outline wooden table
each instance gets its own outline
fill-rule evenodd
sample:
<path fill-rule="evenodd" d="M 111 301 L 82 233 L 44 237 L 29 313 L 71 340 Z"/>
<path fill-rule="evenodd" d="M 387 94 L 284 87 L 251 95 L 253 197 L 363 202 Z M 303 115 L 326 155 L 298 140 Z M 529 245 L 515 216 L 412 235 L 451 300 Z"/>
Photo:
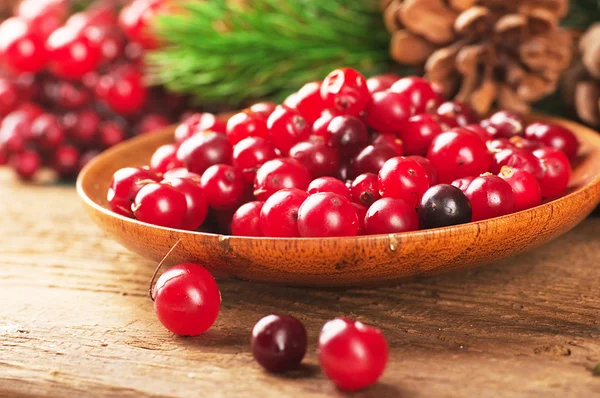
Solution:
<path fill-rule="evenodd" d="M 0 396 L 77 396 L 302 397 L 345 397 L 320 373 L 314 347 L 321 326 L 329 319 L 342 314 L 383 328 L 392 349 L 386 373 L 377 385 L 351 397 L 477 396 L 533 396 L 588 397 L 600 395 L 600 377 L 593 375 L 592 368 L 600 362 L 600 218 L 591 218 L 557 241 L 519 257 L 463 273 L 408 282 L 392 287 L 373 289 L 326 290 L 278 287 L 226 280 L 219 281 L 224 303 L 218 321 L 207 334 L 193 339 L 172 336 L 156 320 L 147 291 L 154 266 L 105 238 L 84 213 L 72 186 L 30 186 L 17 183 L 5 170 L 0 175 Z M 303 369 L 287 376 L 272 376 L 260 370 L 249 352 L 249 333 L 255 321 L 271 312 L 290 313 L 301 319 L 307 327 L 311 344 Z"/>

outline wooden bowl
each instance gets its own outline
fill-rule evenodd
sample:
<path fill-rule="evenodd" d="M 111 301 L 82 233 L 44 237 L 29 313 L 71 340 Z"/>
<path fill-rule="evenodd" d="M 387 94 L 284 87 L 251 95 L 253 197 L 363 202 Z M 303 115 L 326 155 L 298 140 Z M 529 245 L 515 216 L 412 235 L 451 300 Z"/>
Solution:
<path fill-rule="evenodd" d="M 319 239 L 302 238 L 292 239 L 235 237 L 162 228 L 117 215 L 108 209 L 106 195 L 112 174 L 121 167 L 146 165 L 156 148 L 172 141 L 172 129 L 151 135 L 140 136 L 107 150 L 92 161 L 80 174 L 77 184 L 77 190 L 93 220 L 111 237 L 132 251 L 157 262 L 180 240 L 180 243 L 170 256 L 168 263 L 196 262 L 205 266 L 216 275 L 256 281 L 293 285 L 318 286 L 344 286 L 389 283 L 405 277 L 451 271 L 498 260 L 541 245 L 571 229 L 586 217 L 600 203 L 600 135 L 585 127 L 572 122 L 543 117 L 548 120 L 563 124 L 576 133 L 582 145 L 568 189 L 562 197 L 529 210 L 485 221 L 450 227 L 397 234 L 356 237 Z"/>

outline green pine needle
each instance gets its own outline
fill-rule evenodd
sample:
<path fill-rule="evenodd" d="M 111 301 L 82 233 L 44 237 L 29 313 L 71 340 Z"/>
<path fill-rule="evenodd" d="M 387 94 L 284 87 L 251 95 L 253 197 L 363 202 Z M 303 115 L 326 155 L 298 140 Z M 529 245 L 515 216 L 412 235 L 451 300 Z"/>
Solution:
<path fill-rule="evenodd" d="M 193 94 L 198 101 L 238 106 L 253 99 L 268 98 L 280 100 L 307 82 L 321 79 L 336 67 L 345 66 L 357 68 L 367 75 L 378 73 L 385 69 L 390 60 L 388 55 L 389 35 L 383 26 L 381 13 L 375 0 L 245 0 L 246 6 L 239 5 L 240 1 L 214 0 L 184 3 L 184 13 L 161 17 L 159 21 L 159 32 L 169 45 L 149 55 L 149 74 L 154 82 L 165 84 L 173 90 Z"/>

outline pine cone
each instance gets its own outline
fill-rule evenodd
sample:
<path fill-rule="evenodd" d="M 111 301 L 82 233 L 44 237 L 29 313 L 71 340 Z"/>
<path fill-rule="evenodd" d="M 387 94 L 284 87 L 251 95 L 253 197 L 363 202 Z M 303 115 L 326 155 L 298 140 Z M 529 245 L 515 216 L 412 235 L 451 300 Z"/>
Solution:
<path fill-rule="evenodd" d="M 589 28 L 579 41 L 579 56 L 567 72 L 563 80 L 563 88 L 565 93 L 565 97 L 568 102 L 575 110 L 579 118 L 586 123 L 595 127 L 600 127 L 600 23 L 596 23 Z"/>
<path fill-rule="evenodd" d="M 529 111 L 529 104 L 555 91 L 560 75 L 569 65 L 572 57 L 572 35 L 558 26 L 559 20 L 567 14 L 568 0 L 383 0 L 385 25 L 391 33 L 390 54 L 398 63 L 425 66 L 426 77 L 442 86 L 448 96 L 469 104 L 479 113 L 486 114 L 495 103 L 502 108 L 523 113 Z"/>

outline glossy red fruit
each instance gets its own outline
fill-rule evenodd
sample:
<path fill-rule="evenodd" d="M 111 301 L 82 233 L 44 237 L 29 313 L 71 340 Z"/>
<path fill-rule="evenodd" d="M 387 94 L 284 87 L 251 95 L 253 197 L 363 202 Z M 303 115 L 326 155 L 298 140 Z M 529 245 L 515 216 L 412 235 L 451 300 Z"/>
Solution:
<path fill-rule="evenodd" d="M 415 208 L 422 196 L 429 187 L 429 178 L 426 171 L 417 161 L 403 157 L 394 157 L 387 161 L 381 169 L 379 173 L 379 192 L 383 198 L 389 197 L 401 199 Z"/>
<path fill-rule="evenodd" d="M 443 97 L 441 94 L 441 89 L 437 86 L 420 77 L 406 77 L 399 80 L 392 85 L 389 90 L 393 92 L 398 93 L 406 97 L 414 107 L 414 114 L 422 114 L 434 109 L 443 101 Z"/>
<path fill-rule="evenodd" d="M 393 149 L 395 156 L 400 156 L 404 155 L 404 144 L 403 140 L 399 138 L 394 134 L 374 134 L 371 136 L 370 145 L 386 145 Z"/>
<path fill-rule="evenodd" d="M 282 154 L 287 155 L 292 147 L 298 143 L 305 140 L 310 136 L 311 132 L 310 126 L 298 111 L 279 105 L 269 117 L 267 123 L 268 133 L 268 137 L 270 141 Z"/>
<path fill-rule="evenodd" d="M 163 0 L 134 0 L 122 10 L 119 16 L 119 25 L 131 41 L 138 43 L 145 49 L 154 49 L 158 47 L 159 43 L 158 39 L 153 31 L 153 26 L 155 18 L 161 13 L 164 8 L 166 2 Z"/>
<path fill-rule="evenodd" d="M 124 38 L 119 31 L 108 28 L 103 28 L 96 31 L 98 36 L 96 39 L 101 50 L 101 63 L 113 63 L 124 56 L 125 48 L 125 43 Z"/>
<path fill-rule="evenodd" d="M 90 103 L 90 94 L 86 88 L 69 81 L 62 81 L 55 86 L 54 99 L 57 104 L 58 105 L 66 109 L 79 109 Z"/>
<path fill-rule="evenodd" d="M 38 146 L 43 150 L 48 152 L 52 151 L 62 144 L 66 136 L 66 131 L 56 116 L 51 114 L 42 114 L 34 120 L 31 126 L 31 135 Z"/>
<path fill-rule="evenodd" d="M 327 377 L 343 390 L 354 391 L 365 388 L 375 383 L 384 372 L 388 358 L 388 347 L 386 339 L 380 330 L 357 321 L 337 318 L 326 323 L 320 333 L 318 347 L 320 365 Z"/>
<path fill-rule="evenodd" d="M 0 118 L 5 116 L 16 109 L 18 105 L 19 101 L 19 90 L 17 86 L 7 78 L 0 78 Z"/>
<path fill-rule="evenodd" d="M 193 173 L 182 167 L 178 167 L 167 171 L 163 174 L 163 178 L 164 180 L 168 180 L 178 178 L 188 178 L 194 180 L 199 183 L 201 176 L 195 173 Z"/>
<path fill-rule="evenodd" d="M 100 115 L 96 111 L 89 109 L 75 113 L 75 112 L 68 113 L 64 116 L 63 121 L 64 125 L 69 131 L 70 137 L 77 143 L 84 146 L 89 146 L 93 144 L 98 137 L 99 128 L 101 123 Z"/>
<path fill-rule="evenodd" d="M 260 229 L 265 237 L 299 237 L 298 224 L 298 209 L 309 196 L 305 191 L 294 188 L 283 189 L 276 192 L 267 199 L 262 208 L 260 215 Z"/>
<path fill-rule="evenodd" d="M 267 127 L 267 123 L 265 118 L 258 114 L 247 112 L 241 112 L 234 115 L 228 120 L 226 130 L 227 137 L 232 145 L 236 145 L 241 140 L 248 137 L 255 137 L 268 138 L 269 131 Z"/>
<path fill-rule="evenodd" d="M 322 192 L 329 192 L 336 193 L 347 198 L 347 199 L 351 199 L 350 191 L 349 190 L 345 183 L 340 180 L 333 177 L 321 177 L 312 181 L 309 185 L 307 189 L 307 194 L 311 195 Z"/>
<path fill-rule="evenodd" d="M 0 25 L 0 60 L 3 65 L 12 72 L 16 74 L 30 72 L 36 73 L 42 70 L 46 64 L 47 60 L 47 54 L 42 37 L 35 33 L 25 20 L 15 17 L 4 20 Z"/>
<path fill-rule="evenodd" d="M 182 167 L 182 163 L 177 158 L 177 154 L 178 146 L 174 144 L 165 144 L 156 149 L 150 160 L 150 166 L 153 171 L 157 173 L 163 174 L 170 170 L 177 168 Z"/>
<path fill-rule="evenodd" d="M 48 51 L 49 62 L 48 66 L 52 73 L 57 77 L 69 80 L 81 79 L 87 73 L 96 69 L 100 62 L 102 56 L 100 48 L 93 43 L 87 36 L 70 26 L 63 26 L 52 33 L 45 44 Z"/>
<path fill-rule="evenodd" d="M 121 68 L 111 75 L 106 78 L 106 93 L 102 98 L 111 109 L 115 112 L 122 115 L 130 115 L 138 113 L 148 98 L 148 92 L 144 83 L 141 72 L 131 67 Z"/>
<path fill-rule="evenodd" d="M 357 177 L 353 181 L 350 189 L 352 201 L 368 207 L 377 200 L 381 198 L 379 191 L 379 183 L 377 174 L 371 173 L 365 173 Z"/>
<path fill-rule="evenodd" d="M 76 176 L 79 171 L 79 167 L 81 155 L 80 151 L 77 147 L 70 145 L 63 145 L 58 148 L 54 154 L 54 158 L 51 165 L 54 170 L 58 173 L 61 178 L 72 178 Z"/>
<path fill-rule="evenodd" d="M 327 130 L 332 119 L 338 115 L 331 112 L 323 112 L 321 116 L 313 123 L 312 128 L 312 134 L 322 138 L 326 141 L 328 141 L 329 137 Z"/>
<path fill-rule="evenodd" d="M 367 234 L 371 235 L 397 233 L 418 230 L 419 226 L 419 222 L 415 207 L 402 199 L 386 197 L 388 198 L 382 198 L 376 201 L 369 207 L 365 217 L 365 227 Z"/>
<path fill-rule="evenodd" d="M 182 142 L 177 152 L 177 158 L 191 172 L 201 175 L 209 167 L 215 164 L 230 164 L 232 160 L 233 149 L 226 137 L 222 134 L 206 131 L 207 132 L 198 133 Z"/>
<path fill-rule="evenodd" d="M 339 155 L 335 149 L 329 146 L 319 137 L 312 137 L 308 140 L 299 143 L 290 149 L 289 156 L 306 166 L 306 167 L 314 178 L 325 176 L 332 176 L 336 174 L 340 166 L 340 159 Z"/>
<path fill-rule="evenodd" d="M 377 145 L 370 145 L 366 147 L 351 160 L 348 176 L 348 178 L 352 179 L 364 173 L 371 173 L 378 174 L 385 162 L 392 158 L 397 156 L 396 152 L 391 146 L 379 144 Z"/>
<path fill-rule="evenodd" d="M 287 158 L 280 158 L 271 160 L 262 165 L 257 172 L 254 184 L 254 195 L 258 200 L 265 201 L 273 194 L 281 189 L 290 188 L 297 188 L 301 190 L 306 190 L 312 179 L 311 175 L 307 168 L 295 159 Z"/>
<path fill-rule="evenodd" d="M 551 148 L 543 148 L 534 151 L 533 154 L 540 159 L 543 170 L 543 176 L 540 182 L 539 180 L 543 198 L 553 199 L 559 196 L 564 192 L 568 185 L 571 174 L 571 167 L 567 156 L 561 151 Z"/>
<path fill-rule="evenodd" d="M 455 180 L 450 184 L 460 189 L 465 193 L 467 189 L 470 184 L 476 177 L 475 176 L 471 176 L 469 177 L 465 177 Z"/>
<path fill-rule="evenodd" d="M 515 197 L 511 185 L 500 177 L 489 174 L 485 174 L 474 179 L 469 185 L 465 193 L 471 202 L 472 212 L 472 221 L 479 221 L 502 216 L 515 212 Z"/>
<path fill-rule="evenodd" d="M 261 230 L 260 223 L 260 214 L 265 202 L 257 201 L 253 201 L 244 204 L 237 209 L 233 216 L 231 223 L 231 233 L 235 236 L 243 236 L 260 237 L 264 236 Z"/>
<path fill-rule="evenodd" d="M 458 128 L 441 134 L 434 138 L 427 153 L 427 158 L 438 172 L 441 183 L 449 183 L 456 179 L 469 176 L 476 176 L 486 172 L 490 169 L 491 163 L 491 155 L 488 151 L 486 145 L 477 134 L 467 130 Z"/>
<path fill-rule="evenodd" d="M 226 123 L 211 113 L 195 113 L 188 117 L 176 128 L 175 135 L 175 141 L 180 143 L 191 137 L 194 134 L 206 131 L 210 131 L 223 134 L 226 134 Z"/>
<path fill-rule="evenodd" d="M 366 235 L 365 219 L 368 208 L 364 206 L 361 204 L 353 202 L 352 204 L 354 208 L 357 215 L 358 221 L 358 230 L 357 235 Z"/>
<path fill-rule="evenodd" d="M 367 86 L 371 94 L 389 89 L 393 84 L 401 78 L 400 76 L 392 73 L 387 74 L 383 74 L 377 75 L 367 79 Z"/>
<path fill-rule="evenodd" d="M 322 192 L 309 196 L 300 207 L 298 214 L 298 230 L 301 237 L 331 237 L 356 236 L 359 229 L 358 218 L 353 206 L 347 198 L 339 194 L 328 192 Z"/>
<path fill-rule="evenodd" d="M 321 96 L 320 89 L 321 91 L 321 82 L 311 82 L 306 84 L 294 95 L 293 108 L 299 112 L 299 113 L 306 121 L 311 126 L 319 118 L 321 117 L 322 112 L 325 108 L 325 105 Z"/>
<path fill-rule="evenodd" d="M 168 330 L 177 335 L 186 336 L 194 336 L 202 334 L 213 325 L 218 316 L 221 302 L 221 296 L 216 282 L 212 275 L 202 266 L 190 263 L 176 265 L 169 269 L 161 275 L 153 289 L 154 305 L 155 312 L 159 320 Z"/>
<path fill-rule="evenodd" d="M 266 101 L 262 102 L 259 102 L 254 104 L 248 108 L 251 113 L 253 113 L 257 114 L 261 116 L 266 120 L 273 112 L 277 106 L 278 105 L 274 102 Z"/>
<path fill-rule="evenodd" d="M 260 137 L 248 137 L 235 144 L 233 152 L 233 165 L 237 168 L 242 171 L 245 181 L 249 183 L 253 183 L 256 175 L 256 172 L 264 163 L 277 157 L 276 153 L 270 142 Z"/>
<path fill-rule="evenodd" d="M 477 134 L 480 138 L 486 142 L 490 141 L 488 140 L 493 140 L 496 134 L 495 130 L 491 127 L 489 125 L 486 129 L 479 124 L 469 124 L 463 127 L 463 128 L 467 130 L 471 131 Z M 504 140 L 506 139 L 501 139 Z"/>
<path fill-rule="evenodd" d="M 51 34 L 55 30 L 60 27 L 65 20 L 69 11 L 69 5 L 67 0 L 25 0 L 20 3 L 16 9 L 15 15 L 26 21 L 31 28 L 35 30 L 37 34 L 44 38 Z"/>
<path fill-rule="evenodd" d="M 381 133 L 391 133 L 398 134 L 404 130 L 407 122 L 413 113 L 413 107 L 409 99 L 404 95 L 390 91 L 383 91 L 373 94 L 365 110 L 365 120 L 368 126 Z"/>
<path fill-rule="evenodd" d="M 267 370 L 271 372 L 282 372 L 292 370 L 298 367 L 305 355 L 307 348 L 307 333 L 302 323 L 292 316 L 280 315 L 275 315 L 271 314 L 261 319 L 253 328 L 250 343 L 253 356 L 258 363 Z"/>
<path fill-rule="evenodd" d="M 365 109 L 370 99 L 370 95 L 365 78 L 357 70 L 350 68 L 341 68 L 333 71 L 324 79 L 321 85 L 321 97 L 326 108 L 333 109 L 347 115 L 357 116 Z"/>
<path fill-rule="evenodd" d="M 167 184 L 155 183 L 148 183 L 140 189 L 135 198 L 134 203 L 131 207 L 136 219 L 140 221 L 159 226 L 178 229 L 182 228 L 187 212 L 187 203 L 185 195 L 175 188 Z"/>
<path fill-rule="evenodd" d="M 36 173 L 40 168 L 42 164 L 42 160 L 40 156 L 36 151 L 32 150 L 24 150 L 23 152 L 13 155 L 11 159 L 11 165 L 13 169 L 20 178 L 24 180 L 30 180 Z"/>
<path fill-rule="evenodd" d="M 404 150 L 407 155 L 414 155 L 425 156 L 433 139 L 444 131 L 436 116 L 431 114 L 420 114 L 411 117 L 401 131 L 399 135 L 404 145 Z"/>
<path fill-rule="evenodd" d="M 509 141 L 513 146 L 517 148 L 522 149 L 529 151 L 534 151 L 534 150 L 543 148 L 544 144 L 538 141 L 530 140 L 531 139 L 526 139 L 520 136 L 514 136 L 509 139 Z"/>
<path fill-rule="evenodd" d="M 405 156 L 405 158 L 413 160 L 420 164 L 425 170 L 429 181 L 429 185 L 432 186 L 439 184 L 439 174 L 430 161 L 426 158 L 419 156 L 414 155 L 412 156 Z"/>
<path fill-rule="evenodd" d="M 138 125 L 137 130 L 139 134 L 144 134 L 157 132 L 161 130 L 170 125 L 170 121 L 166 116 L 159 114 L 148 114 L 143 117 L 140 121 Z"/>
<path fill-rule="evenodd" d="M 105 147 L 111 147 L 125 140 L 126 138 L 126 131 L 119 123 L 107 121 L 102 123 L 99 128 L 98 135 L 99 140 L 101 144 Z"/>
<path fill-rule="evenodd" d="M 510 138 L 514 136 L 523 136 L 524 134 L 525 125 L 521 116 L 513 112 L 507 111 L 498 111 L 489 118 L 481 121 L 481 125 L 488 131 L 494 131 L 494 138 Z"/>
<path fill-rule="evenodd" d="M 209 207 L 207 198 L 199 182 L 188 178 L 173 178 L 175 179 L 164 180 L 163 183 L 167 183 L 175 188 L 185 196 L 187 205 L 187 212 L 181 227 L 183 229 L 193 231 L 197 230 L 204 222 L 208 214 Z"/>
<path fill-rule="evenodd" d="M 343 158 L 348 158 L 357 154 L 368 142 L 368 131 L 365 125 L 359 118 L 352 116 L 336 116 L 331 121 L 328 126 L 325 139 L 328 145 L 339 151 Z"/>
<path fill-rule="evenodd" d="M 508 139 L 504 138 L 498 138 L 490 140 L 489 140 L 485 143 L 489 151 L 495 154 L 505 149 L 510 149 L 514 148 L 514 146 Z M 492 165 L 493 169 L 494 165 Z"/>
<path fill-rule="evenodd" d="M 543 177 L 543 168 L 539 159 L 530 152 L 522 149 L 514 148 L 508 148 L 494 154 L 490 171 L 493 173 L 499 173 L 502 167 L 507 166 L 524 170 L 532 174 L 539 182 Z"/>
<path fill-rule="evenodd" d="M 503 166 L 499 175 L 498 176 L 510 184 L 513 190 L 515 197 L 515 210 L 516 212 L 528 209 L 536 206 L 540 204 L 542 199 L 541 187 L 536 178 L 530 173 L 526 171 L 508 166 Z"/>
<path fill-rule="evenodd" d="M 241 171 L 232 166 L 223 164 L 218 164 L 210 167 L 203 173 L 200 181 L 201 186 L 205 193 L 211 207 L 217 209 L 229 209 L 234 207 L 242 202 L 244 195 L 245 186 L 243 176 Z"/>
<path fill-rule="evenodd" d="M 435 113 L 439 117 L 440 122 L 452 128 L 459 127 L 463 127 L 468 125 L 478 123 L 478 118 L 474 111 L 466 104 L 456 101 L 448 101 L 443 103 L 437 108 Z"/>
<path fill-rule="evenodd" d="M 156 174 L 147 169 L 128 167 L 120 169 L 113 175 L 107 195 L 107 200 L 112 211 L 118 214 L 129 217 L 133 217 L 133 213 L 131 207 L 137 194 L 142 187 L 148 183 L 160 181 Z"/>
<path fill-rule="evenodd" d="M 580 145 L 576 137 L 572 131 L 560 125 L 546 122 L 536 122 L 528 126 L 525 132 L 526 138 L 540 142 L 545 145 L 561 151 L 572 161 L 577 155 Z"/>

